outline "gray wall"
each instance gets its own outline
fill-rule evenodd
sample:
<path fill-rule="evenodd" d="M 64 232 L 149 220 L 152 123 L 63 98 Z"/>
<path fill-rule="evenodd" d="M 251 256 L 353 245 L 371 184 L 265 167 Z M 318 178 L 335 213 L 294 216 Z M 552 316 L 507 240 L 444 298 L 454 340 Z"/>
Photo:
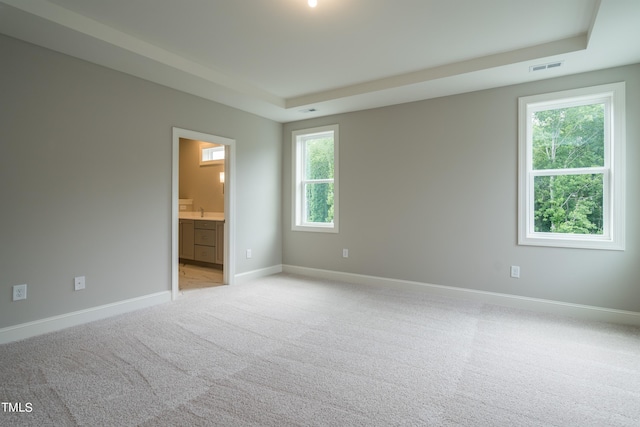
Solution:
<path fill-rule="evenodd" d="M 237 274 L 281 264 L 281 211 L 282 125 L 256 116 L 0 35 L 0 139 L 0 328 L 170 289 L 171 183 L 172 126 L 236 139 Z M 28 283 L 28 300 L 11 302 L 11 285 Z M 73 292 L 73 276 L 86 275 L 86 291 Z M 245 260 L 244 248 L 253 248 L 253 259 Z"/>
<path fill-rule="evenodd" d="M 636 218 L 639 210 L 640 178 L 636 165 L 640 164 L 640 65 L 625 67 L 401 105 L 286 124 L 284 128 L 283 221 L 283 264 L 429 283 L 635 311 L 640 311 L 640 232 Z M 627 81 L 627 247 L 625 252 L 517 246 L 517 100 L 521 96 L 614 82 Z M 334 123 L 340 124 L 340 234 L 325 234 L 291 231 L 291 131 Z M 509 265 L 521 266 L 521 279 L 510 279 Z M 342 248 L 349 248 L 349 258 L 342 259 Z"/>
<path fill-rule="evenodd" d="M 0 130 L 0 328 L 170 289 L 171 127 L 176 126 L 237 140 L 236 274 L 284 264 L 409 280 L 629 310 L 640 311 L 640 231 L 636 221 L 640 190 L 639 160 L 640 65 L 293 123 L 283 125 L 0 35 Z M 517 151 L 517 98 L 521 96 L 625 80 L 627 84 L 627 248 L 625 252 L 527 247 L 516 245 Z M 291 232 L 291 130 L 340 123 L 340 234 Z M 11 285 L 28 283 L 28 300 L 11 303 Z M 87 290 L 73 292 L 73 276 L 87 276 Z M 521 265 L 521 280 L 508 278 L 508 265 Z M 350 258 L 341 258 L 342 248 L 350 248 Z M 244 258 L 246 248 L 253 249 L 253 259 Z"/>

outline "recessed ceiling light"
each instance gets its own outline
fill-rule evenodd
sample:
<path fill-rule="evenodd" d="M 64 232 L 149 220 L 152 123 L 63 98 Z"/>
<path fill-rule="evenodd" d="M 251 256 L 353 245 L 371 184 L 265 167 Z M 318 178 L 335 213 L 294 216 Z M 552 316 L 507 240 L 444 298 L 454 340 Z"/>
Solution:
<path fill-rule="evenodd" d="M 308 5 L 313 8 L 317 6 L 317 0 L 308 0 Z"/>

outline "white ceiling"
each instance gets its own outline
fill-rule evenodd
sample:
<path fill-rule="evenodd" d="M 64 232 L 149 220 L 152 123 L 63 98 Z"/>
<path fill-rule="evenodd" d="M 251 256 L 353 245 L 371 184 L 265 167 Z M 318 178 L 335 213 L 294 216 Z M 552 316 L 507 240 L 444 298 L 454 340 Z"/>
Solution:
<path fill-rule="evenodd" d="M 302 0 L 0 0 L 0 32 L 8 35 L 281 122 L 290 121 L 431 98 L 640 62 L 640 0 L 320 0 L 313 10 Z M 559 68 L 530 73 L 529 66 L 563 60 Z M 316 112 L 301 112 L 314 107 Z"/>

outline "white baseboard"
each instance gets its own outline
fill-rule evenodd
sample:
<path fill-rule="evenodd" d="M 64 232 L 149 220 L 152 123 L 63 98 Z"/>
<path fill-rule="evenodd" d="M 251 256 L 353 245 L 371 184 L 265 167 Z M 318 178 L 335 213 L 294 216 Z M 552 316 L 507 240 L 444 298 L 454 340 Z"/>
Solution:
<path fill-rule="evenodd" d="M 16 341 L 78 325 L 147 307 L 171 301 L 171 291 L 165 291 L 156 293 L 77 311 L 21 324 L 0 329 L 0 344 Z"/>
<path fill-rule="evenodd" d="M 280 273 L 284 270 L 282 264 L 269 267 L 238 274 L 235 275 L 235 279 L 234 284 L 240 284 L 245 283 L 252 280 L 271 275 Z"/>
<path fill-rule="evenodd" d="M 371 286 L 382 287 L 396 287 L 400 286 L 405 288 L 422 289 L 437 295 L 469 299 L 480 302 L 510 307 L 583 319 L 613 323 L 640 326 L 640 312 L 636 312 L 562 302 L 550 300 L 462 288 L 395 279 L 303 267 L 288 265 L 282 265 L 283 272 Z"/>

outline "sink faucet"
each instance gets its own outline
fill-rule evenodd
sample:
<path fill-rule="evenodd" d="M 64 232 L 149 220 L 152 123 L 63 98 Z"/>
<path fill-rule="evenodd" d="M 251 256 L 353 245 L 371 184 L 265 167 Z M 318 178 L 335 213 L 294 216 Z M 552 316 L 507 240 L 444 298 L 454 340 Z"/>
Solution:
<path fill-rule="evenodd" d="M 200 209 L 201 213 L 201 217 L 204 217 L 204 209 L 202 206 Z"/>

